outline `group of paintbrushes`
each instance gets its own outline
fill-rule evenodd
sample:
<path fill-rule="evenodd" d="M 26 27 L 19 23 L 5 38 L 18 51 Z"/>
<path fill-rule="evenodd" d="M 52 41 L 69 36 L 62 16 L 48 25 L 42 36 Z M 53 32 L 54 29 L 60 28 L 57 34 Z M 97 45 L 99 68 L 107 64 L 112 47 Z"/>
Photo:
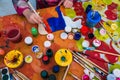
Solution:
<path fill-rule="evenodd" d="M 30 79 L 20 72 L 16 70 L 14 70 L 13 75 L 12 73 L 14 80 L 30 80 Z"/>
<path fill-rule="evenodd" d="M 73 53 L 74 61 L 80 65 L 84 68 L 87 68 L 90 72 L 94 73 L 96 77 L 100 80 L 101 80 L 100 77 L 100 76 L 104 76 L 108 74 L 108 73 L 109 72 L 104 69 L 100 67 L 91 61 L 81 54 L 77 52 L 71 51 Z"/>

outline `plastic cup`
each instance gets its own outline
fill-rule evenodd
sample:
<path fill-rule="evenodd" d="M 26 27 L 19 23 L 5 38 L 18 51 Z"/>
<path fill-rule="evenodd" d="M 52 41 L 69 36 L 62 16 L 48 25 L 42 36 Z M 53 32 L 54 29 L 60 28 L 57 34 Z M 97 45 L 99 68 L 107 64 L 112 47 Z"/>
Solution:
<path fill-rule="evenodd" d="M 101 15 L 96 11 L 89 11 L 87 15 L 87 20 L 86 25 L 91 28 L 96 26 L 97 23 L 100 22 L 101 18 Z"/>
<path fill-rule="evenodd" d="M 21 30 L 17 27 L 9 27 L 7 30 L 7 36 L 10 41 L 15 42 L 20 42 L 22 38 L 20 31 Z"/>

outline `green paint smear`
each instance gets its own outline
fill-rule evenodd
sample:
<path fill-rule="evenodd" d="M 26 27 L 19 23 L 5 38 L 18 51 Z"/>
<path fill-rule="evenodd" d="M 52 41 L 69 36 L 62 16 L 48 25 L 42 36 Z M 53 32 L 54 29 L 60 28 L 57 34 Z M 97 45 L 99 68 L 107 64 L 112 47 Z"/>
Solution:
<path fill-rule="evenodd" d="M 103 1 L 106 5 L 110 5 L 112 2 L 112 0 L 103 0 Z"/>

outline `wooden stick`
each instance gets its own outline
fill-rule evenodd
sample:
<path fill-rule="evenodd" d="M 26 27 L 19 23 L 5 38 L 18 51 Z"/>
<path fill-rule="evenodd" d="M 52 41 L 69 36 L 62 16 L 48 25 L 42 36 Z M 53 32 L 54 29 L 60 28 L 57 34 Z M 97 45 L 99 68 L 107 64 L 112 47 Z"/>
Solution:
<path fill-rule="evenodd" d="M 34 13 L 39 16 L 35 9 L 34 9 L 32 5 L 28 0 L 28 4 Z"/>
<path fill-rule="evenodd" d="M 64 1 L 65 0 L 61 0 L 57 6 L 60 6 Z"/>
<path fill-rule="evenodd" d="M 98 52 L 105 54 L 113 55 L 114 56 L 118 56 L 119 58 L 120 55 L 118 54 L 113 53 L 105 51 L 99 50 L 95 49 L 97 50 L 92 50 Z"/>
<path fill-rule="evenodd" d="M 70 72 L 67 73 L 69 74 L 74 78 L 77 80 L 82 80 L 77 77 L 77 76 Z"/>
<path fill-rule="evenodd" d="M 70 67 L 70 65 L 68 65 L 66 71 L 65 72 L 62 80 L 65 80 L 67 74 Z"/>

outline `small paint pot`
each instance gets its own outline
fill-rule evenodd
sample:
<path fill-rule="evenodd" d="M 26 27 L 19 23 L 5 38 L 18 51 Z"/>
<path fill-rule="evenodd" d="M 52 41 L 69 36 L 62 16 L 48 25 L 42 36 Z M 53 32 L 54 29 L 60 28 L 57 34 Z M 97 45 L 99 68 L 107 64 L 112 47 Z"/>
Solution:
<path fill-rule="evenodd" d="M 28 36 L 27 37 L 26 36 L 24 40 L 25 44 L 30 45 L 34 42 L 33 41 L 32 37 Z"/>
<path fill-rule="evenodd" d="M 82 76 L 82 80 L 90 80 L 89 76 L 85 74 L 85 75 Z"/>
<path fill-rule="evenodd" d="M 65 40 L 66 39 L 68 38 L 68 34 L 64 32 L 63 31 L 60 35 L 60 38 Z"/>
<path fill-rule="evenodd" d="M 89 47 L 90 45 L 89 41 L 85 40 L 82 42 L 82 47 L 85 48 Z"/>
<path fill-rule="evenodd" d="M 9 40 L 15 43 L 20 42 L 22 40 L 22 36 L 20 32 L 20 29 L 17 27 L 9 27 L 7 30 L 7 36 L 8 40 Z"/>
<path fill-rule="evenodd" d="M 53 52 L 52 49 L 47 49 L 46 54 L 48 57 L 52 57 L 53 56 Z"/>
<path fill-rule="evenodd" d="M 49 48 L 51 46 L 51 42 L 47 40 L 47 41 L 44 42 L 44 47 Z"/>
<path fill-rule="evenodd" d="M 50 74 L 48 78 L 48 80 L 57 80 L 55 75 L 54 74 Z"/>
<path fill-rule="evenodd" d="M 9 71 L 5 68 L 3 69 L 2 70 L 2 74 L 5 74 Z"/>
<path fill-rule="evenodd" d="M 101 35 L 105 35 L 106 34 L 106 30 L 102 28 L 101 28 L 99 32 Z"/>
<path fill-rule="evenodd" d="M 53 40 L 54 39 L 54 35 L 52 33 L 48 33 L 50 34 L 47 34 L 47 39 L 49 40 Z"/>
<path fill-rule="evenodd" d="M 79 40 L 81 37 L 81 33 L 80 32 L 76 32 L 74 35 L 74 39 L 77 40 Z"/>
<path fill-rule="evenodd" d="M 39 46 L 35 45 L 32 47 L 32 51 L 35 53 L 38 53 L 40 51 Z"/>
<path fill-rule="evenodd" d="M 48 76 L 48 72 L 45 70 L 43 70 L 43 72 L 42 70 L 40 74 L 42 78 L 47 78 Z"/>
<path fill-rule="evenodd" d="M 113 70 L 113 74 L 117 77 L 120 77 L 120 69 L 117 69 L 117 68 Z"/>
<path fill-rule="evenodd" d="M 0 55 L 4 55 L 5 53 L 5 52 L 1 47 L 0 49 Z"/>
<path fill-rule="evenodd" d="M 31 63 L 33 60 L 32 56 L 30 55 L 29 55 L 25 57 L 25 62 L 27 63 Z"/>
<path fill-rule="evenodd" d="M 50 61 L 49 57 L 47 55 L 43 55 L 42 60 L 42 61 L 44 64 L 48 64 Z"/>
<path fill-rule="evenodd" d="M 94 39 L 93 42 L 93 46 L 95 47 L 99 47 L 101 45 L 101 41 L 97 39 Z"/>
<path fill-rule="evenodd" d="M 94 38 L 94 34 L 92 33 L 88 33 L 88 37 L 89 39 L 93 39 Z"/>
<path fill-rule="evenodd" d="M 107 76 L 107 80 L 116 80 L 116 79 L 115 75 L 111 74 L 108 74 Z"/>
<path fill-rule="evenodd" d="M 56 66 L 53 66 L 53 70 L 51 70 L 55 73 L 59 72 L 60 68 L 58 65 L 54 65 Z"/>

